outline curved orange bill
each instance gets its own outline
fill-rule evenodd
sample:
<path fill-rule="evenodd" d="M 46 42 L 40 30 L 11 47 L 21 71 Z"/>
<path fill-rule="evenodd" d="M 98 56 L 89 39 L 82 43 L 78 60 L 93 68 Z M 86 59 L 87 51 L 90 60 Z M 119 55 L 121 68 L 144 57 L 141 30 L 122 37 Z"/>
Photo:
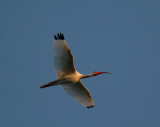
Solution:
<path fill-rule="evenodd" d="M 109 72 L 97 72 L 100 74 L 107 73 L 108 74 L 112 74 Z"/>

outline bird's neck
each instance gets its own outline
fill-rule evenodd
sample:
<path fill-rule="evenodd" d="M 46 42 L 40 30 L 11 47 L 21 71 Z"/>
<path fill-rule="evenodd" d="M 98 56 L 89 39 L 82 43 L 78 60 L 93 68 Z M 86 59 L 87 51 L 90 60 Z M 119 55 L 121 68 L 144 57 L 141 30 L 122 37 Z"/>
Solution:
<path fill-rule="evenodd" d="M 89 74 L 85 75 L 82 75 L 81 79 L 91 77 L 95 75 L 93 74 Z"/>

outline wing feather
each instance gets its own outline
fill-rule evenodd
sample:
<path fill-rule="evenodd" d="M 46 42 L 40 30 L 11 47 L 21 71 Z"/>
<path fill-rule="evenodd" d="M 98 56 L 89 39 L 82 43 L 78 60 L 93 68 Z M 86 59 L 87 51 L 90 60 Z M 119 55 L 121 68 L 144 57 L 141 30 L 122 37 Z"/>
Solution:
<path fill-rule="evenodd" d="M 94 103 L 92 98 L 88 90 L 81 82 L 81 81 L 71 84 L 69 84 L 61 85 L 64 90 L 73 98 L 78 102 L 84 106 L 88 108 L 92 107 L 90 108 L 94 107 Z"/>
<path fill-rule="evenodd" d="M 73 58 L 72 54 L 65 40 L 64 41 L 64 36 L 62 36 L 62 39 L 60 38 L 61 36 L 59 36 L 64 34 L 60 34 L 60 35 L 55 36 L 54 45 L 54 65 L 57 75 L 57 77 L 59 77 L 63 74 L 69 74 L 75 72 L 75 70 Z"/>

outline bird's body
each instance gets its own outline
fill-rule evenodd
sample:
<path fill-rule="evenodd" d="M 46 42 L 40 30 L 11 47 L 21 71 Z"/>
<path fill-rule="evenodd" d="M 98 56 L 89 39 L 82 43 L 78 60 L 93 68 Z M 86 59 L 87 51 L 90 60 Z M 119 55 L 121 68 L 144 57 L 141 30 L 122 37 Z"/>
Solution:
<path fill-rule="evenodd" d="M 86 78 L 99 75 L 100 74 L 106 73 L 111 74 L 108 72 L 96 72 L 96 71 L 91 74 L 85 75 L 83 75 L 76 71 L 73 60 L 73 57 L 71 52 L 64 38 L 63 33 L 62 35 L 61 33 L 54 36 L 54 65 L 56 72 L 57 76 L 57 80 L 51 82 L 47 84 L 40 87 L 41 88 L 58 85 L 61 85 L 64 90 L 73 98 L 78 102 L 87 108 L 94 107 L 94 103 L 92 98 L 87 88 L 82 84 L 80 80 L 84 78 Z"/>
<path fill-rule="evenodd" d="M 78 73 L 80 72 L 75 71 L 75 72 L 68 75 L 64 75 L 63 79 L 64 77 L 65 81 L 67 78 L 67 81 L 74 83 L 79 81 L 82 77 L 82 74 Z"/>

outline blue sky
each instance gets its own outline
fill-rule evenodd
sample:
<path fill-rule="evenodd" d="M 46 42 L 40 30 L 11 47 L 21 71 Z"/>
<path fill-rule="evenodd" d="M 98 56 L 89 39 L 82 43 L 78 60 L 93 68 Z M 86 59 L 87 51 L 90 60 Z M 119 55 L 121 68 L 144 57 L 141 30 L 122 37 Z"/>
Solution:
<path fill-rule="evenodd" d="M 157 0 L 134 0 L 130 1 L 126 0 L 91 1 L 57 0 L 29 0 L 25 1 L 21 0 L 0 0 L 0 55 L 1 60 L 0 65 L 0 127 L 48 127 L 81 127 L 90 126 L 95 127 L 99 126 L 104 127 L 160 127 L 160 91 L 160 36 L 160 2 Z M 107 71 L 112 73 L 112 75 L 102 75 L 92 78 L 82 80 L 83 84 L 89 89 L 96 105 L 94 109 L 90 109 L 85 108 L 72 99 L 62 90 L 60 86 L 41 89 L 38 87 L 56 79 L 56 77 L 53 66 L 53 35 L 58 32 L 62 32 L 74 56 L 74 60 L 76 68 L 80 73 L 85 74 L 91 73 L 96 70 L 99 71 Z"/>

